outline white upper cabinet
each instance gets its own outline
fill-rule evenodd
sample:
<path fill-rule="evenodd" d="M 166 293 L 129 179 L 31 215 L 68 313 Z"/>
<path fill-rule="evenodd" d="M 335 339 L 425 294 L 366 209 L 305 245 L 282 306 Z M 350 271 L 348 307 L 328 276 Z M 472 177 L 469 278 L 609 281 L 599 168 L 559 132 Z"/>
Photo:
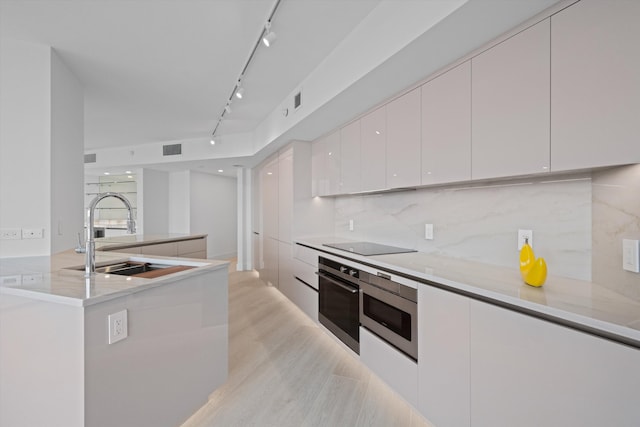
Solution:
<path fill-rule="evenodd" d="M 319 196 L 334 195 L 339 193 L 340 173 L 340 131 L 337 130 L 332 133 L 321 138 L 314 142 L 312 146 L 312 190 L 313 196 Z"/>
<path fill-rule="evenodd" d="M 551 169 L 557 171 L 640 162 L 640 33 L 640 1 L 634 0 L 605 1 L 601 0 L 583 0 L 552 16 L 551 61 Z"/>
<path fill-rule="evenodd" d="M 340 193 L 351 193 L 361 191 L 361 125 L 360 120 L 357 120 L 340 129 L 340 179 Z"/>
<path fill-rule="evenodd" d="M 480 179 L 540 173 L 549 171 L 550 149 L 550 20 L 546 19 L 480 54 L 472 59 L 472 179 Z"/>
<path fill-rule="evenodd" d="M 383 106 L 362 117 L 360 121 L 361 137 L 361 150 L 360 157 L 361 161 L 360 165 L 361 171 L 361 191 L 368 191 L 381 190 L 386 188 L 386 143 L 387 145 L 386 107 Z"/>
<path fill-rule="evenodd" d="M 386 173 L 386 188 L 416 187 L 420 185 L 421 181 L 420 177 L 421 161 L 421 113 L 420 87 L 392 101 L 386 105 L 387 116 Z"/>
<path fill-rule="evenodd" d="M 471 63 L 468 61 L 426 83 L 422 87 L 422 177 L 421 181 L 422 185 L 470 180 L 471 176 Z"/>

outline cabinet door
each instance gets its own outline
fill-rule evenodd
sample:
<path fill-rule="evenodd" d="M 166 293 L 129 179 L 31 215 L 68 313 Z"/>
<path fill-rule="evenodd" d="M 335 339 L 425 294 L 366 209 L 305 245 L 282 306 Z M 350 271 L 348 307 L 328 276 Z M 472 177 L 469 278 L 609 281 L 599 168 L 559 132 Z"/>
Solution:
<path fill-rule="evenodd" d="M 422 86 L 422 184 L 431 184 L 471 180 L 471 62 L 467 61 L 453 69 Z"/>
<path fill-rule="evenodd" d="M 337 130 L 330 134 L 315 141 L 312 146 L 312 192 L 314 196 L 323 196 L 337 194 L 339 193 L 340 170 L 340 132 Z"/>
<path fill-rule="evenodd" d="M 420 185 L 421 141 L 420 87 L 392 101 L 386 105 L 387 116 L 386 177 L 387 188 L 413 187 Z"/>
<path fill-rule="evenodd" d="M 278 217 L 279 205 L 279 184 L 278 179 L 279 173 L 278 160 L 277 157 L 263 166 L 261 172 L 261 180 L 260 185 L 262 206 L 263 224 L 263 236 L 277 239 L 279 236 L 279 221 Z"/>
<path fill-rule="evenodd" d="M 340 168 L 341 172 L 340 177 L 340 193 L 351 193 L 361 191 L 361 125 L 360 120 L 357 120 L 340 129 Z"/>
<path fill-rule="evenodd" d="M 638 139 L 640 128 L 640 61 L 638 42 L 640 38 L 640 2 L 634 0 L 618 1 L 583 0 L 552 16 L 551 61 L 551 168 L 555 171 L 634 163 L 640 162 L 640 143 Z"/>
<path fill-rule="evenodd" d="M 386 107 L 383 106 L 361 118 L 361 187 L 362 191 L 368 191 L 381 190 L 386 188 L 386 146 L 387 142 Z"/>
<path fill-rule="evenodd" d="M 278 242 L 278 274 L 277 285 L 280 291 L 291 300 L 290 295 L 292 291 L 294 279 L 292 265 L 293 261 L 291 244 L 282 242 Z"/>
<path fill-rule="evenodd" d="M 293 149 L 290 148 L 280 153 L 278 163 L 278 200 L 279 202 L 278 217 L 279 224 L 278 229 L 279 240 L 285 242 L 291 242 L 292 235 L 293 213 Z"/>
<path fill-rule="evenodd" d="M 637 393 L 640 388 L 640 350 L 629 347 L 525 315 L 477 301 L 471 301 L 470 321 L 471 364 L 471 424 L 475 426 L 638 426 L 640 418 Z"/>
<path fill-rule="evenodd" d="M 472 59 L 472 179 L 479 179 L 540 173 L 549 171 L 550 138 L 550 23 L 546 19 L 484 52 Z"/>
<path fill-rule="evenodd" d="M 263 257 L 264 265 L 262 270 L 260 273 L 260 278 L 268 284 L 274 286 L 278 287 L 279 259 L 279 241 L 269 237 L 265 237 L 263 240 L 263 246 L 264 250 Z"/>
<path fill-rule="evenodd" d="M 419 350 L 418 362 L 418 388 L 419 396 L 418 409 L 428 420 L 438 426 L 470 426 L 470 408 L 469 404 L 470 388 L 470 375 L 469 368 L 470 358 L 469 335 L 469 299 L 465 297 L 429 286 L 422 285 L 418 287 Z"/>

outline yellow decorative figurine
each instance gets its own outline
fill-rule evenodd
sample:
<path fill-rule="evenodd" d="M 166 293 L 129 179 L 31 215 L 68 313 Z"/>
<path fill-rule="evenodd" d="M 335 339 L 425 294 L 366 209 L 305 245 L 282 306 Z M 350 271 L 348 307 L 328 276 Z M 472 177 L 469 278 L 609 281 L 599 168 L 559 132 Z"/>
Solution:
<path fill-rule="evenodd" d="M 544 258 L 540 258 L 536 259 L 532 247 L 528 244 L 528 240 L 525 240 L 520 252 L 520 269 L 524 282 L 530 286 L 539 287 L 543 285 L 546 279 L 547 273 L 547 267 Z"/>

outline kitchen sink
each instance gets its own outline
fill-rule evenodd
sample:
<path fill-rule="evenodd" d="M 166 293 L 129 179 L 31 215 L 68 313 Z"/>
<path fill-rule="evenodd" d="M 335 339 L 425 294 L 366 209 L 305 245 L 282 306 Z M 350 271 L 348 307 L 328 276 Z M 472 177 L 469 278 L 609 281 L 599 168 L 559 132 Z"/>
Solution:
<path fill-rule="evenodd" d="M 134 276 L 146 278 L 153 278 L 193 268 L 196 266 L 165 264 L 152 262 L 134 261 L 130 260 L 128 261 L 122 261 L 111 264 L 104 264 L 96 266 L 96 273 L 101 274 L 110 274 L 126 276 Z M 84 271 L 85 267 L 83 266 L 69 268 L 75 270 Z"/>

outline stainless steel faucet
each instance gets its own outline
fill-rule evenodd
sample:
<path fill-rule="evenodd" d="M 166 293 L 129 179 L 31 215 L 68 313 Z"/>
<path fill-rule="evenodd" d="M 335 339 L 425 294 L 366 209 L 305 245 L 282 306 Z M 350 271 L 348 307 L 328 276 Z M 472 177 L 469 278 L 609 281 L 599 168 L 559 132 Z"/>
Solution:
<path fill-rule="evenodd" d="M 120 199 L 125 205 L 128 211 L 127 218 L 127 234 L 135 234 L 136 230 L 135 222 L 133 219 L 132 206 L 128 199 L 120 193 L 110 192 L 105 192 L 97 195 L 91 202 L 87 210 L 88 223 L 87 221 L 86 248 L 85 277 L 89 277 L 93 274 L 95 274 L 95 251 L 94 228 L 94 213 L 96 205 L 102 200 L 108 197 L 114 197 Z"/>

